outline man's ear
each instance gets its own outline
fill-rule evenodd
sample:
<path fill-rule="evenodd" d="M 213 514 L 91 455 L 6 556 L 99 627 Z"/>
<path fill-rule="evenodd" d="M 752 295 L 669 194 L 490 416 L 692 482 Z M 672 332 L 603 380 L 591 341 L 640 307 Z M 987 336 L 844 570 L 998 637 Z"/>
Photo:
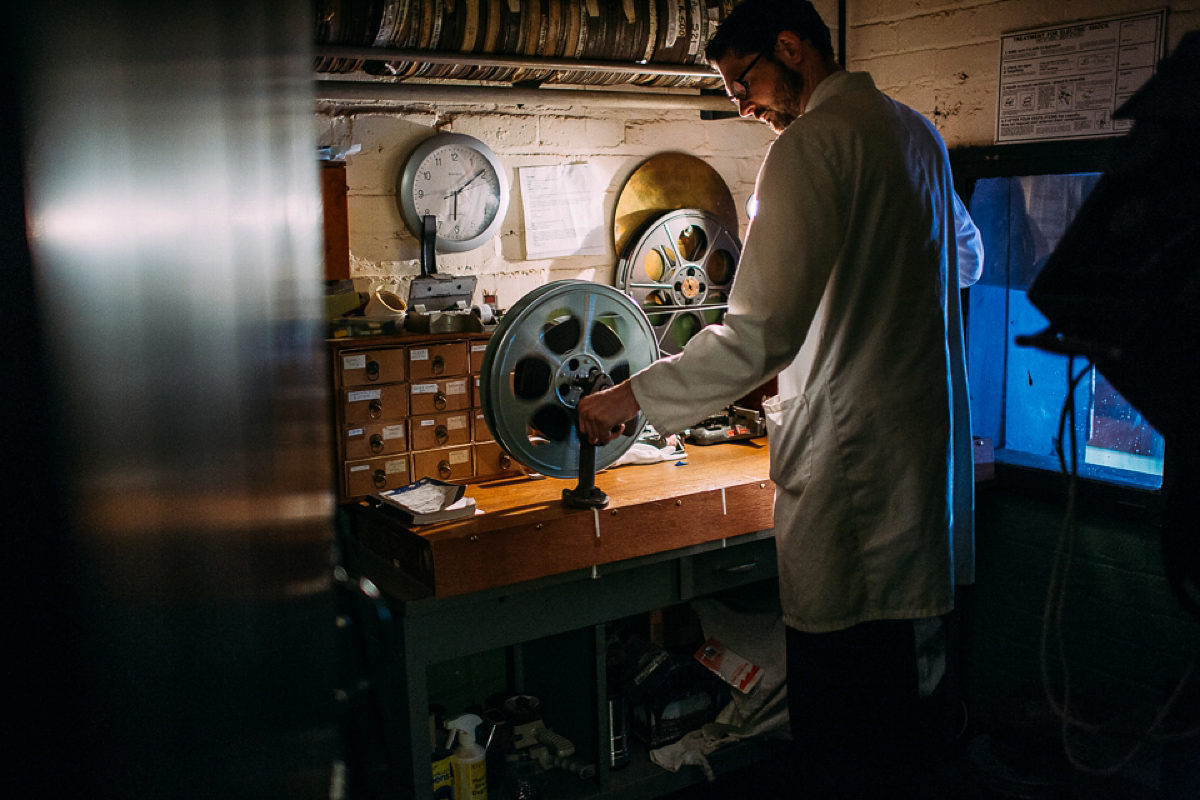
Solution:
<path fill-rule="evenodd" d="M 807 42 L 799 37 L 794 31 L 784 30 L 778 34 L 775 46 L 775 57 L 781 62 L 789 66 L 795 71 L 799 71 L 801 63 L 808 57 L 807 48 L 811 47 Z"/>

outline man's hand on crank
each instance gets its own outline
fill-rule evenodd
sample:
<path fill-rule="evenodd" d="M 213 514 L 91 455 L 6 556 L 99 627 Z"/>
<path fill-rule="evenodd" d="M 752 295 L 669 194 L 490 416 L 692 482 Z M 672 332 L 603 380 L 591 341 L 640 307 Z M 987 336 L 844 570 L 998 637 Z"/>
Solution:
<path fill-rule="evenodd" d="M 577 405 L 579 428 L 585 439 L 591 443 L 600 445 L 607 444 L 623 432 L 623 423 L 634 419 L 640 410 L 640 406 L 633 392 L 630 382 L 627 380 L 614 387 L 584 396 Z"/>

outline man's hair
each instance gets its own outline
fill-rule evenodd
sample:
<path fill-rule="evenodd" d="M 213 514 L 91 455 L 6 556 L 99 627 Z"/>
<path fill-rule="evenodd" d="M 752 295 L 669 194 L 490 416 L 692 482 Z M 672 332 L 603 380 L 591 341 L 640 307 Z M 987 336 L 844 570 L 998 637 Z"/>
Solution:
<path fill-rule="evenodd" d="M 794 33 L 801 39 L 809 42 L 824 59 L 831 62 L 835 60 L 829 29 L 809 0 L 744 0 L 731 12 L 708 42 L 705 49 L 705 57 L 710 64 L 731 54 L 772 53 L 779 33 L 786 30 Z"/>

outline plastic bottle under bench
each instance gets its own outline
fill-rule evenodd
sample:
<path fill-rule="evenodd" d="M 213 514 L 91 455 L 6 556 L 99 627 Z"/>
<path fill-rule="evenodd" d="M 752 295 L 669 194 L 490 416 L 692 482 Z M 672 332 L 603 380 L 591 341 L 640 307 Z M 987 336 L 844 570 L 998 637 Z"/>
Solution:
<path fill-rule="evenodd" d="M 475 733 L 482 720 L 475 714 L 464 714 L 444 723 L 451 733 L 447 746 L 453 745 L 454 800 L 488 800 L 486 749 L 475 742 Z"/>

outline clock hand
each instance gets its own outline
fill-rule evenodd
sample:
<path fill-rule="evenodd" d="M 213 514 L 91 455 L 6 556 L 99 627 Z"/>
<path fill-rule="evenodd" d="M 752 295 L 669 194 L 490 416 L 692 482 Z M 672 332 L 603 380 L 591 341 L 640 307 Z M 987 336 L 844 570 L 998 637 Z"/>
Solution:
<path fill-rule="evenodd" d="M 473 182 L 486 172 L 486 168 L 480 168 L 477 172 L 451 193 L 456 195 L 462 191 Z"/>

